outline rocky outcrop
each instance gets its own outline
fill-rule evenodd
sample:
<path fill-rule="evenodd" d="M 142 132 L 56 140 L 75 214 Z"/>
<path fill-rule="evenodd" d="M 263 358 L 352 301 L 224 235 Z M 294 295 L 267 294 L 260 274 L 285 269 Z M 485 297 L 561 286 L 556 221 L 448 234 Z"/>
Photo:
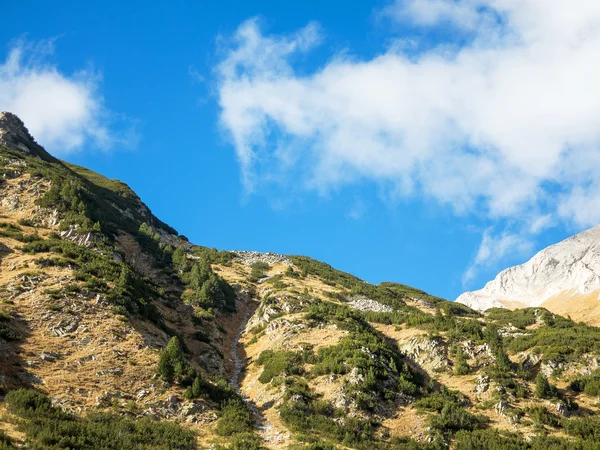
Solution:
<path fill-rule="evenodd" d="M 569 411 L 568 407 L 566 403 L 562 401 L 558 401 L 554 406 L 554 408 L 557 413 L 558 414 L 563 417 L 567 417 L 569 415 Z"/>
<path fill-rule="evenodd" d="M 91 248 L 97 243 L 103 241 L 100 235 L 93 232 L 86 232 L 80 233 L 77 228 L 72 226 L 68 229 L 60 232 L 62 238 L 76 243 L 79 245 Z"/>
<path fill-rule="evenodd" d="M 51 158 L 49 154 L 38 144 L 35 141 L 22 121 L 15 114 L 8 112 L 0 112 L 0 146 L 2 146 L 31 155 L 43 156 L 47 158 Z"/>
<path fill-rule="evenodd" d="M 477 379 L 476 381 L 475 392 L 479 394 L 482 394 L 488 391 L 490 386 L 490 380 L 488 376 L 480 375 Z"/>
<path fill-rule="evenodd" d="M 348 299 L 348 304 L 351 308 L 356 309 L 361 311 L 380 312 L 389 313 L 393 312 L 393 308 L 389 306 L 380 303 L 363 296 L 355 296 Z"/>
<path fill-rule="evenodd" d="M 399 346 L 401 352 L 418 364 L 436 371 L 445 370 L 450 367 L 450 362 L 447 356 L 447 350 L 446 346 L 441 339 L 433 338 L 423 337 L 414 337 Z"/>
<path fill-rule="evenodd" d="M 600 226 L 596 226 L 541 251 L 524 264 L 504 270 L 492 281 L 488 282 L 482 290 L 464 293 L 456 300 L 474 309 L 485 310 L 494 307 L 534 307 L 558 296 L 564 297 L 566 302 L 570 298 L 600 291 Z"/>
<path fill-rule="evenodd" d="M 253 251 L 232 251 L 238 261 L 245 265 L 251 265 L 257 262 L 261 262 L 269 264 L 282 264 L 291 265 L 293 264 L 290 258 L 284 255 L 279 254 L 270 252 L 264 253 Z"/>

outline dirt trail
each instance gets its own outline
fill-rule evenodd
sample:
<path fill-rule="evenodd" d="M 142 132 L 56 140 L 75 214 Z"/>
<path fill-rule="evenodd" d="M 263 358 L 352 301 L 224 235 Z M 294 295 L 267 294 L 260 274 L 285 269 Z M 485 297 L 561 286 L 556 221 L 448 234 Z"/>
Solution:
<path fill-rule="evenodd" d="M 281 449 L 281 436 L 289 436 L 288 431 L 273 423 L 250 398 L 246 395 L 242 389 L 242 381 L 245 375 L 247 355 L 242 340 L 247 324 L 259 305 L 259 303 L 247 295 L 242 293 L 238 298 L 237 307 L 237 312 L 229 324 L 236 332 L 228 343 L 230 350 L 230 360 L 226 367 L 227 372 L 230 383 L 236 390 L 248 405 L 254 416 L 257 426 L 258 433 L 262 440 L 265 447 L 272 449 Z"/>
<path fill-rule="evenodd" d="M 238 308 L 241 309 L 241 321 L 234 338 L 231 343 L 231 358 L 233 362 L 233 369 L 229 379 L 231 384 L 241 396 L 242 394 L 240 384 L 240 378 L 245 366 L 245 352 L 243 348 L 243 345 L 240 340 L 250 317 L 250 311 L 251 307 L 247 304 L 249 299 L 238 302 Z M 243 302 L 243 306 L 239 305 Z"/>

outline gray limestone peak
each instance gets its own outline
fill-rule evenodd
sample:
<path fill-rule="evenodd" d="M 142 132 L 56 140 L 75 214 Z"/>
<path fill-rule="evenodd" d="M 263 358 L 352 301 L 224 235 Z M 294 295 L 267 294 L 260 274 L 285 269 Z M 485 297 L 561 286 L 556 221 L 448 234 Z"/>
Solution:
<path fill-rule="evenodd" d="M 515 305 L 519 307 L 539 307 L 547 300 L 561 296 L 565 302 L 572 297 L 600 292 L 600 226 L 596 226 L 542 250 L 524 264 L 506 269 L 481 289 L 477 291 L 463 293 L 456 301 L 478 310 Z"/>

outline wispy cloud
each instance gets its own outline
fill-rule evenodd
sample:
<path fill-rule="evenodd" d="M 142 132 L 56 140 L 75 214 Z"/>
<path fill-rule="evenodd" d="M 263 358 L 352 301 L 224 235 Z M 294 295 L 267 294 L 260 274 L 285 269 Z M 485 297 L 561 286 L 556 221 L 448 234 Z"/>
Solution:
<path fill-rule="evenodd" d="M 349 209 L 346 214 L 347 217 L 354 220 L 358 220 L 362 219 L 367 212 L 367 207 L 364 201 L 359 198 L 355 198 Z"/>
<path fill-rule="evenodd" d="M 50 40 L 33 43 L 21 40 L 16 42 L 9 50 L 6 60 L 0 64 L 0 110 L 13 112 L 23 120 L 36 140 L 52 152 L 58 155 L 80 150 L 86 147 L 109 149 L 118 146 L 129 148 L 136 145 L 139 138 L 134 126 L 106 109 L 99 88 L 102 76 L 96 71 L 88 69 L 69 74 L 60 71 L 57 66 L 49 61 L 54 52 L 54 40 Z M 111 125 L 117 122 L 121 124 L 119 133 L 112 129 Z"/>
<path fill-rule="evenodd" d="M 512 234 L 505 231 L 494 236 L 492 227 L 484 231 L 482 239 L 479 247 L 472 263 L 464 273 L 462 279 L 463 285 L 466 285 L 475 278 L 479 270 L 493 266 L 509 255 L 515 257 L 520 257 L 529 254 L 533 248 L 533 242 L 520 234 Z"/>

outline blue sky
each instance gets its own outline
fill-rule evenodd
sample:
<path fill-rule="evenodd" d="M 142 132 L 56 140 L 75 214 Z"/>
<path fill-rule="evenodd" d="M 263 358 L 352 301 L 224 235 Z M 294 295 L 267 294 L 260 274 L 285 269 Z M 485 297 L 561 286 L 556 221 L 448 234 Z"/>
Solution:
<path fill-rule="evenodd" d="M 479 288 L 503 268 L 526 260 L 541 248 L 600 222 L 600 181 L 594 170 L 599 159 L 600 69 L 598 65 L 600 10 L 594 1 L 559 2 L 548 8 L 533 0 L 433 0 L 294 2 L 263 1 L 181 2 L 57 2 L 24 0 L 3 6 L 2 57 L 0 61 L 0 109 L 18 113 L 41 143 L 59 157 L 128 183 L 158 216 L 197 243 L 224 249 L 245 249 L 309 255 L 372 282 L 398 281 L 452 300 L 465 290 Z"/>

